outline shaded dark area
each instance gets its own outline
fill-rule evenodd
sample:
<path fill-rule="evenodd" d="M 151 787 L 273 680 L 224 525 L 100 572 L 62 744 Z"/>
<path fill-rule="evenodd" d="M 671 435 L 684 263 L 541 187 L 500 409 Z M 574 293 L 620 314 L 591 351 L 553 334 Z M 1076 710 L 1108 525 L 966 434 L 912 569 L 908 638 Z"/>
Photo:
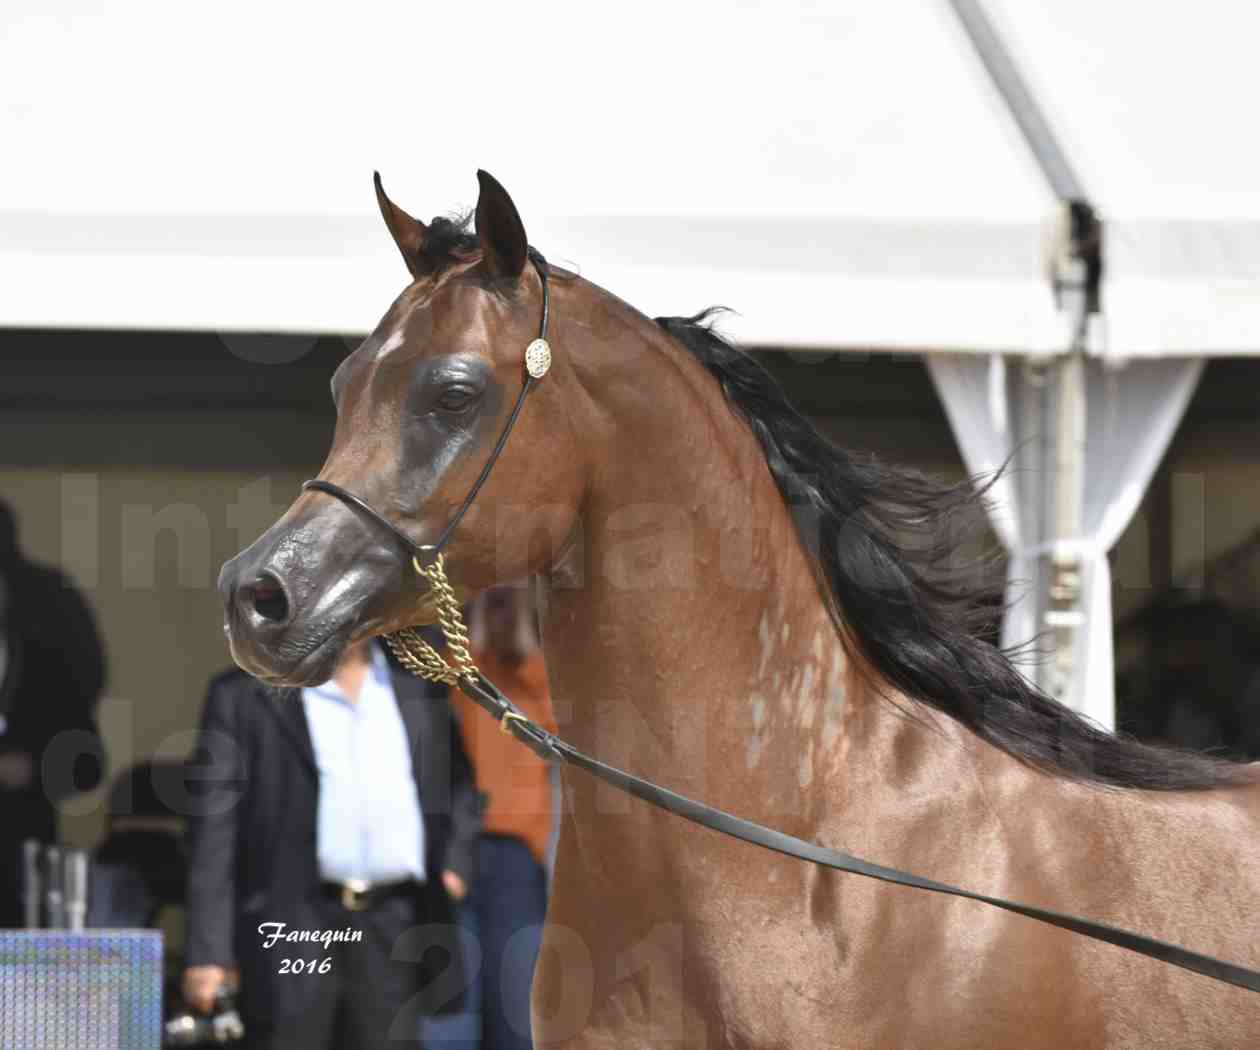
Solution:
<path fill-rule="evenodd" d="M 110 788 L 105 838 L 95 850 L 89 925 L 96 927 L 147 927 L 157 925 L 159 911 L 164 906 L 182 907 L 187 869 L 182 806 L 188 795 L 187 774 L 184 762 L 141 762 L 119 773 Z"/>
<path fill-rule="evenodd" d="M 264 334 L 30 330 L 0 330 L 0 409 L 43 410 L 82 409 L 212 411 L 243 407 L 285 410 L 332 418 L 333 412 L 328 383 L 333 371 L 359 339 Z"/>
<path fill-rule="evenodd" d="M 834 414 L 837 404 L 843 404 L 846 416 L 870 419 L 896 419 L 945 420 L 944 413 L 927 370 L 917 355 L 869 354 L 820 354 L 774 351 L 758 351 L 753 354 L 784 388 L 790 400 L 807 416 L 828 416 Z"/>
<path fill-rule="evenodd" d="M 1225 421 L 1243 421 L 1255 423 L 1260 412 L 1257 406 L 1257 396 L 1260 389 L 1260 361 L 1254 358 L 1215 358 L 1208 362 L 1198 386 L 1187 408 L 1178 437 L 1189 427 L 1199 423 L 1215 423 Z"/>
<path fill-rule="evenodd" d="M 1117 715 L 1119 727 L 1142 736 L 1198 750 L 1209 750 L 1235 758 L 1260 759 L 1260 531 L 1259 527 L 1240 542 L 1198 568 L 1199 585 L 1191 589 L 1168 584 L 1150 602 L 1116 626 L 1117 643 L 1141 646 L 1144 661 L 1117 676 Z"/>
<path fill-rule="evenodd" d="M 1127 630 L 1139 632 L 1147 638 L 1149 657 L 1144 666 L 1117 680 L 1117 727 L 1140 737 L 1198 751 L 1207 751 L 1236 759 L 1260 759 L 1260 629 L 1260 617 L 1254 609 L 1235 609 L 1214 598 L 1188 602 L 1169 593 L 1129 624 Z"/>
<path fill-rule="evenodd" d="M 164 468 L 175 471 L 297 468 L 315 470 L 329 445 L 335 418 L 328 382 L 337 366 L 359 341 L 352 338 L 241 334 L 31 330 L 0 330 L 0 463 L 29 468 L 94 470 Z"/>
<path fill-rule="evenodd" d="M 1223 358 L 1209 361 L 1147 498 L 1150 514 L 1153 593 L 1150 600 L 1115 626 L 1117 646 L 1137 647 L 1143 658 L 1116 676 L 1117 727 L 1145 739 L 1240 759 L 1260 759 L 1260 521 L 1249 536 L 1195 568 L 1188 577 L 1174 578 L 1171 563 L 1169 466 L 1186 457 L 1200 462 L 1227 449 L 1229 454 L 1252 462 L 1260 453 L 1260 428 L 1256 427 L 1260 362 L 1250 358 Z"/>

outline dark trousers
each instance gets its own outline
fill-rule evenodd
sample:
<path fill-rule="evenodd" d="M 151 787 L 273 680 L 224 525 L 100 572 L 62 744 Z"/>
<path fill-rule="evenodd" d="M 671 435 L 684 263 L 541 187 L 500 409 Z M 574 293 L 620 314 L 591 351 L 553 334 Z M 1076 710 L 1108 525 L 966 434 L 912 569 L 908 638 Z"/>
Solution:
<path fill-rule="evenodd" d="M 473 892 L 458 912 L 460 924 L 465 927 L 464 940 L 474 947 L 465 953 L 468 966 L 481 957 L 464 1001 L 466 1014 L 427 1020 L 423 1028 L 425 1045 L 433 1050 L 524 1050 L 531 1048 L 530 999 L 533 974 L 539 952 L 547 902 L 546 874 L 526 846 L 515 837 L 482 834 L 479 845 L 479 873 Z"/>
<path fill-rule="evenodd" d="M 411 896 L 394 896 L 363 912 L 350 912 L 332 899 L 321 903 L 323 928 L 342 929 L 348 926 L 363 933 L 362 941 L 333 942 L 321 955 L 331 960 L 328 972 L 318 976 L 318 992 L 307 1011 L 261 1023 L 245 1018 L 248 1050 L 404 1050 L 419 1047 L 419 1018 L 415 1002 L 418 985 L 416 963 L 391 959 L 402 933 L 417 924 L 417 908 Z M 278 966 L 284 957 L 281 945 L 273 949 Z"/>

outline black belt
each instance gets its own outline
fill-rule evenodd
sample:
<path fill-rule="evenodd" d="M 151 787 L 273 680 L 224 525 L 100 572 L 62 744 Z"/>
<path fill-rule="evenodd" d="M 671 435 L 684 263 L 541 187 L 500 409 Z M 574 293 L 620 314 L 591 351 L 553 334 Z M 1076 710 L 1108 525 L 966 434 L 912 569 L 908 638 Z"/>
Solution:
<path fill-rule="evenodd" d="M 377 906 L 384 901 L 397 896 L 414 894 L 419 887 L 419 883 L 412 879 L 383 883 L 371 884 L 357 880 L 350 880 L 346 882 L 324 881 L 319 885 L 323 895 L 336 900 L 348 911 L 364 911 Z"/>

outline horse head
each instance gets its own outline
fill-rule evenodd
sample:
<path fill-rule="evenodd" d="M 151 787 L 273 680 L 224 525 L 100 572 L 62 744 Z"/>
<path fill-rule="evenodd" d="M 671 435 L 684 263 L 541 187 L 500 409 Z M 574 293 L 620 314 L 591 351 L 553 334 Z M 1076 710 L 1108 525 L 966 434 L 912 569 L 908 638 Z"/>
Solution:
<path fill-rule="evenodd" d="M 432 593 L 414 569 L 408 544 L 431 545 L 441 536 L 481 473 L 526 381 L 525 350 L 537 334 L 544 297 L 544 264 L 532 265 L 524 226 L 510 196 L 493 177 L 481 171 L 474 233 L 449 218 L 422 223 L 392 203 L 375 177 L 379 207 L 412 278 L 369 337 L 339 365 L 330 384 L 337 415 L 334 438 L 318 480 L 351 493 L 385 519 L 401 537 L 352 502 L 330 498 L 326 490 L 306 490 L 255 543 L 224 565 L 219 580 L 232 656 L 248 671 L 277 685 L 313 684 L 328 678 L 345 646 L 362 638 L 434 620 Z M 497 466 L 450 541 L 450 579 L 459 595 L 539 571 L 573 530 L 584 485 L 585 459 L 569 411 L 562 410 L 562 390 L 576 385 L 571 364 L 558 359 L 520 414 Z M 581 323 L 566 303 L 566 324 Z M 539 534 L 554 538 L 552 543 L 532 542 Z"/>

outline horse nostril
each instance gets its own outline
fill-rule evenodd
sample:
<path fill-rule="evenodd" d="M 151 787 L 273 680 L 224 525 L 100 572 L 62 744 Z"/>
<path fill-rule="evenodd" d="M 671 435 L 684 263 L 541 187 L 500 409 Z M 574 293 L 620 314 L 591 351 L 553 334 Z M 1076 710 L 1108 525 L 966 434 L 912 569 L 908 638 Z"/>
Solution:
<path fill-rule="evenodd" d="M 279 623 L 288 620 L 289 604 L 283 588 L 275 578 L 267 574 L 263 574 L 248 589 L 249 593 L 247 599 L 259 616 L 268 621 Z"/>

